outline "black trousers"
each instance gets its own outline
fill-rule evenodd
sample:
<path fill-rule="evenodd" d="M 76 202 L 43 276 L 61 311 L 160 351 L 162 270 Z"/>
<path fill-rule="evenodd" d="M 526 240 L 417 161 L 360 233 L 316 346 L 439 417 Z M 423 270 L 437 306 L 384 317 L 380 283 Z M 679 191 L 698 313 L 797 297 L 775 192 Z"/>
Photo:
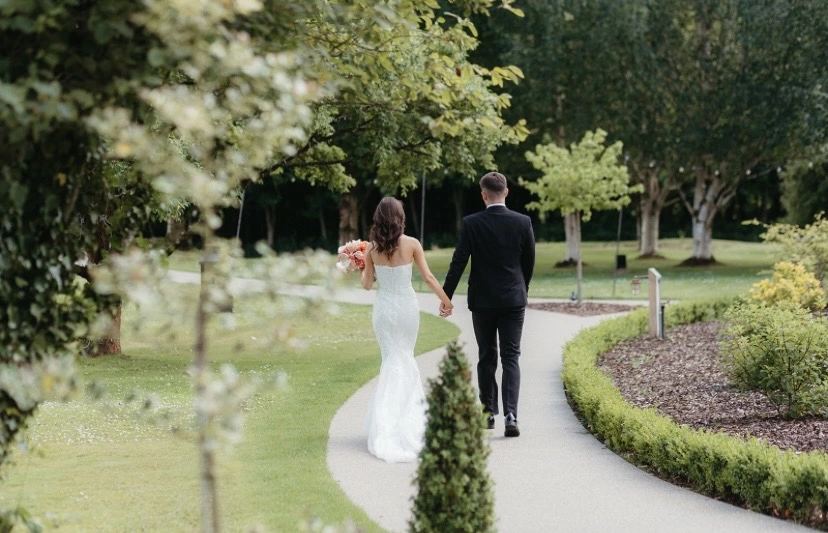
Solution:
<path fill-rule="evenodd" d="M 498 414 L 498 385 L 495 376 L 498 364 L 498 339 L 503 369 L 502 376 L 502 396 L 504 415 L 510 413 L 517 417 L 517 413 L 520 385 L 520 370 L 519 366 L 520 346 L 525 313 L 525 307 L 513 307 L 511 308 L 483 309 L 472 310 L 472 315 L 474 330 L 479 351 L 479 360 L 477 365 L 480 399 L 484 410 L 492 414 Z"/>

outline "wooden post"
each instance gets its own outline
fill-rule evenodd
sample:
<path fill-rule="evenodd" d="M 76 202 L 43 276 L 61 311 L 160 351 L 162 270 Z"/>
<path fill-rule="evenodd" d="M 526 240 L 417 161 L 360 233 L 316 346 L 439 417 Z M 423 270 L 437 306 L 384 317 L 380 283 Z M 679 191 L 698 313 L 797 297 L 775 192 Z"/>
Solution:
<path fill-rule="evenodd" d="M 662 313 L 661 298 L 661 289 L 660 285 L 662 276 L 655 268 L 648 269 L 649 301 L 649 333 L 651 337 L 664 338 L 664 329 Z"/>

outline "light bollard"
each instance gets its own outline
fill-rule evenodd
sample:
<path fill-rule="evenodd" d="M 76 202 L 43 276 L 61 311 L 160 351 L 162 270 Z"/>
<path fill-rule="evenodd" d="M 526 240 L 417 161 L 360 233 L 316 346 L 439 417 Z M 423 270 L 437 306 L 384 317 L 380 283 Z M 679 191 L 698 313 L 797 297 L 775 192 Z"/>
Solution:
<path fill-rule="evenodd" d="M 661 300 L 661 283 L 662 275 L 654 268 L 648 269 L 649 309 L 649 332 L 650 336 L 664 339 L 664 306 Z"/>

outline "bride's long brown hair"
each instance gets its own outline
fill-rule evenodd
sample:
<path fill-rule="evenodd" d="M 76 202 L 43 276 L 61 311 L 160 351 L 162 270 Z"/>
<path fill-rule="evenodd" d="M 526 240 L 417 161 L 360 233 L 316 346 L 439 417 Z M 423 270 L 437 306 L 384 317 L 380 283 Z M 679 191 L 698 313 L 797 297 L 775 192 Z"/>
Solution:
<path fill-rule="evenodd" d="M 402 203 L 394 197 L 384 197 L 380 202 L 375 211 L 373 217 L 373 224 L 370 231 L 370 240 L 375 243 L 377 253 L 386 255 L 390 259 L 398 247 L 398 241 L 403 232 L 405 225 L 405 215 Z"/>

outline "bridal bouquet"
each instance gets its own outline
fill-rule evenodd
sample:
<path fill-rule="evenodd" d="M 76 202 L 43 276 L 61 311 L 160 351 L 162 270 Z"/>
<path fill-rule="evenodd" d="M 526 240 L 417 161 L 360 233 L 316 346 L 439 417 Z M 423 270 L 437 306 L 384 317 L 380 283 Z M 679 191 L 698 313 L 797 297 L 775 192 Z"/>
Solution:
<path fill-rule="evenodd" d="M 365 268 L 365 262 L 364 258 L 367 245 L 367 241 L 353 240 L 338 248 L 338 261 L 336 265 L 339 270 L 343 272 L 361 270 Z"/>

